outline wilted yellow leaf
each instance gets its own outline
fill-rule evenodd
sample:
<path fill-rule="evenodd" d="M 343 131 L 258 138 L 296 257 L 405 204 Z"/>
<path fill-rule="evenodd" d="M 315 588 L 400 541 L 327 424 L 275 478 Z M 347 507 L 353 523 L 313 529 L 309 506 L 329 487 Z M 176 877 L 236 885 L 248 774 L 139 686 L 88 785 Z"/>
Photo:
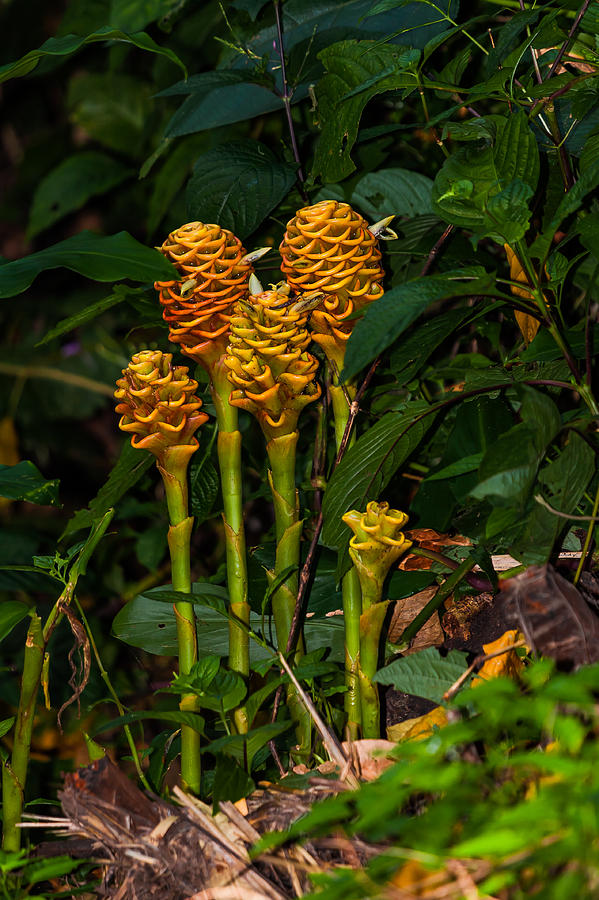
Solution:
<path fill-rule="evenodd" d="M 537 319 L 521 311 L 515 311 L 516 320 L 526 343 L 530 343 L 536 334 L 540 324 Z M 510 279 L 513 281 L 528 284 L 527 276 L 515 252 L 509 244 L 503 244 L 510 267 Z M 528 288 L 519 288 L 512 284 L 511 289 L 512 294 L 532 301 L 534 298 L 531 292 Z"/>
<path fill-rule="evenodd" d="M 388 727 L 387 732 L 388 739 L 395 742 L 410 740 L 423 740 L 432 734 L 435 726 L 442 727 L 448 723 L 447 712 L 443 707 L 439 706 L 429 712 L 421 716 L 409 719 Z"/>
<path fill-rule="evenodd" d="M 498 639 L 488 644 L 483 645 L 483 650 L 485 655 L 491 654 L 504 649 L 507 651 L 486 661 L 473 681 L 473 687 L 479 681 L 501 676 L 516 677 L 523 667 L 523 663 L 515 650 L 509 648 L 514 644 L 522 640 L 524 636 L 518 631 L 514 629 L 507 631 Z"/>

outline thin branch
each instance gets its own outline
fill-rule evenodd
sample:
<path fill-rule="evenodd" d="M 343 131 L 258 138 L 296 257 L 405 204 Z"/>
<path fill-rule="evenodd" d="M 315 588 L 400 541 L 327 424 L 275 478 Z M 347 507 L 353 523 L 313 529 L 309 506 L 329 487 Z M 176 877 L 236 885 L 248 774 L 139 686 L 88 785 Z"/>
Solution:
<path fill-rule="evenodd" d="M 306 203 L 308 203 L 310 199 L 304 188 L 305 177 L 299 152 L 291 110 L 291 100 L 293 93 L 289 88 L 287 77 L 283 38 L 283 30 L 281 8 L 281 0 L 274 0 L 274 7 L 276 20 L 277 36 L 277 47 L 281 64 L 281 72 L 283 91 L 281 98 L 284 104 L 288 125 L 294 158 L 298 166 L 297 175 L 299 192 Z"/>
<path fill-rule="evenodd" d="M 525 640 L 520 640 L 508 646 L 487 654 L 477 656 L 473 662 L 443 695 L 443 700 L 447 701 L 453 699 L 468 678 L 480 664 L 497 657 L 505 654 L 512 650 L 527 646 Z"/>
<path fill-rule="evenodd" d="M 555 59 L 548 73 L 548 78 L 550 78 L 554 75 L 562 60 L 566 52 L 569 48 L 584 16 L 590 4 L 590 0 L 584 0 L 566 38 Z"/>

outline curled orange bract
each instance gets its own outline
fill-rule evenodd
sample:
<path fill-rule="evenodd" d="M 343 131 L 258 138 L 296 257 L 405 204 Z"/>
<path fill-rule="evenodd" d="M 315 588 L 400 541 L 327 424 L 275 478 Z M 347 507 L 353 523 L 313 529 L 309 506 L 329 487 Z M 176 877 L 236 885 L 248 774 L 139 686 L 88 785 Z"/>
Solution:
<path fill-rule="evenodd" d="M 233 389 L 230 398 L 230 404 L 247 410 L 255 415 L 268 439 L 295 432 L 301 410 L 320 396 L 321 388 L 314 380 L 318 367 L 318 360 L 306 351 L 310 338 L 306 325 L 308 313 L 293 311 L 286 303 L 289 296 L 288 285 L 282 284 L 237 303 L 231 321 L 229 346 L 224 360 Z"/>
<path fill-rule="evenodd" d="M 231 232 L 215 224 L 191 222 L 170 233 L 160 250 L 184 276 L 182 281 L 155 282 L 155 287 L 159 292 L 164 318 L 168 325 L 170 340 L 181 345 L 183 352 L 207 367 L 222 355 L 226 345 L 232 307 L 237 300 L 247 295 L 249 278 L 253 271 L 252 264 L 245 260 L 246 252 L 239 239 Z"/>
<path fill-rule="evenodd" d="M 189 446 L 194 452 L 199 444 L 193 434 L 209 417 L 200 410 L 203 401 L 194 394 L 199 384 L 188 375 L 188 368 L 184 366 L 173 366 L 171 354 L 156 350 L 143 350 L 133 356 L 130 363 L 116 383 L 117 387 L 114 396 L 117 401 L 116 410 L 121 416 L 119 423 L 120 429 L 130 434 L 132 446 L 139 449 L 147 449 L 160 459 L 166 450 L 175 446 Z"/>

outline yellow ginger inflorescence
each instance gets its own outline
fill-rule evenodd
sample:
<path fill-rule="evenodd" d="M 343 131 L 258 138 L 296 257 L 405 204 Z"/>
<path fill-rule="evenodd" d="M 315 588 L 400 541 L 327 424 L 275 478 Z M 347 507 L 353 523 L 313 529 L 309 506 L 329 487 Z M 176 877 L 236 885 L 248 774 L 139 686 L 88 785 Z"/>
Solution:
<path fill-rule="evenodd" d="M 367 504 L 366 513 L 352 510 L 342 516 L 343 520 L 354 533 L 349 544 L 349 551 L 363 587 L 368 580 L 381 587 L 389 570 L 399 557 L 407 551 L 413 543 L 406 538 L 401 530 L 409 518 L 404 512 L 389 508 L 389 503 L 372 501 Z"/>
<path fill-rule="evenodd" d="M 121 416 L 119 427 L 131 435 L 132 447 L 151 451 L 160 461 L 168 448 L 184 446 L 189 448 L 189 454 L 193 453 L 199 444 L 193 434 L 209 417 L 201 411 L 202 401 L 195 395 L 198 385 L 196 381 L 188 376 L 188 367 L 172 365 L 172 355 L 158 350 L 143 350 L 133 356 L 131 361 L 117 382 L 117 389 L 114 395 L 117 401 L 116 410 Z"/>
<path fill-rule="evenodd" d="M 208 368 L 220 357 L 226 348 L 230 319 L 234 303 L 249 294 L 248 281 L 254 270 L 239 239 L 231 232 L 217 225 L 191 222 L 172 232 L 160 248 L 162 252 L 184 276 L 183 281 L 156 282 L 155 287 L 159 292 L 165 321 L 169 324 L 169 340 L 181 345 L 182 351 Z"/>
<path fill-rule="evenodd" d="M 303 407 L 319 398 L 321 390 L 315 379 L 318 366 L 318 360 L 305 350 L 311 340 L 306 326 L 308 312 L 295 311 L 288 305 L 289 287 L 283 282 L 237 303 L 231 322 L 230 340 L 225 361 L 233 388 L 229 403 L 254 413 L 268 440 L 296 431 L 298 418 Z"/>
<path fill-rule="evenodd" d="M 294 218 L 289 221 L 280 249 L 282 260 L 281 268 L 292 288 L 299 292 L 319 290 L 325 294 L 322 304 L 313 314 L 310 322 L 314 340 L 322 346 L 327 356 L 341 369 L 347 341 L 353 327 L 352 313 L 383 295 L 381 283 L 384 275 L 378 241 L 365 220 L 346 203 L 333 200 L 327 200 L 299 210 Z"/>

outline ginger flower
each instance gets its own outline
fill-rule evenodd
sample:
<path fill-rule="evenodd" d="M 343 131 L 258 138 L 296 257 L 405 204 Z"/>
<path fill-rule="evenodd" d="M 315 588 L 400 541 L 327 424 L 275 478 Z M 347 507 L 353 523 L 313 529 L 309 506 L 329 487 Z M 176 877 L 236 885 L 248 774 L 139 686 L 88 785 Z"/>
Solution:
<path fill-rule="evenodd" d="M 188 367 L 172 365 L 172 355 L 158 350 L 143 350 L 133 356 L 131 361 L 117 382 L 117 389 L 114 395 L 117 401 L 116 412 L 122 415 L 119 424 L 120 429 L 131 434 L 132 447 L 148 450 L 157 457 L 159 464 L 163 464 L 165 453 L 174 447 L 185 448 L 184 455 L 190 457 L 199 445 L 194 433 L 209 417 L 201 411 L 202 401 L 195 395 L 198 385 L 196 381 L 188 376 Z"/>
<path fill-rule="evenodd" d="M 268 290 L 252 295 L 246 300 L 238 302 L 231 320 L 230 341 L 224 361 L 233 390 L 229 402 L 233 405 L 247 410 L 256 416 L 268 440 L 295 432 L 299 415 L 304 406 L 318 399 L 322 390 L 315 380 L 319 361 L 305 350 L 311 340 L 306 324 L 309 313 L 295 310 L 288 286 L 283 282 Z"/>
<path fill-rule="evenodd" d="M 365 514 L 353 509 L 341 517 L 354 533 L 349 544 L 349 552 L 356 569 L 363 588 L 364 597 L 380 595 L 383 583 L 391 567 L 403 553 L 411 547 L 412 542 L 405 537 L 401 529 L 408 522 L 408 516 L 403 512 L 389 508 L 389 503 L 372 501 L 367 504 Z M 370 587 L 376 587 L 375 592 L 370 591 Z"/>
<path fill-rule="evenodd" d="M 253 270 L 252 264 L 265 250 L 247 254 L 239 239 L 231 232 L 215 224 L 191 222 L 170 233 L 160 250 L 182 274 L 183 281 L 156 282 L 155 287 L 159 292 L 164 319 L 169 326 L 169 337 L 172 342 L 180 344 L 182 351 L 208 368 L 221 356 L 227 344 L 229 324 L 234 303 L 249 293 L 248 283 Z"/>
<path fill-rule="evenodd" d="M 327 200 L 299 210 L 294 218 L 289 221 L 280 249 L 282 260 L 281 268 L 292 288 L 299 292 L 320 290 L 325 296 L 319 309 L 315 310 L 310 323 L 314 340 L 322 346 L 327 356 L 341 369 L 345 352 L 345 346 L 353 327 L 352 313 L 383 295 L 381 283 L 384 275 L 377 235 L 385 232 L 388 219 L 370 228 L 366 220 L 346 203 L 333 200 Z"/>

